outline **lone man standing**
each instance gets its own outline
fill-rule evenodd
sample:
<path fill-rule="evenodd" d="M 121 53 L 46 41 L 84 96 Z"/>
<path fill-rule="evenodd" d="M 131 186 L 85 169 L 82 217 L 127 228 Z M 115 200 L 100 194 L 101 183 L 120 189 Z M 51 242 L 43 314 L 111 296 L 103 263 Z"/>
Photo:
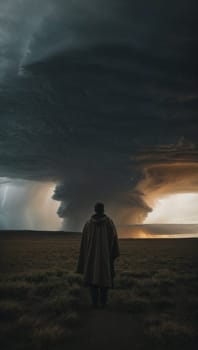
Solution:
<path fill-rule="evenodd" d="M 77 273 L 83 274 L 83 282 L 84 286 L 89 287 L 93 306 L 97 308 L 99 300 L 102 307 L 106 306 L 108 298 L 108 289 L 114 287 L 113 280 L 115 275 L 114 260 L 120 255 L 117 232 L 114 223 L 108 216 L 104 214 L 104 203 L 95 203 L 95 214 L 91 216 L 90 220 L 87 221 L 83 229 L 80 247 L 80 251 L 77 266 Z"/>

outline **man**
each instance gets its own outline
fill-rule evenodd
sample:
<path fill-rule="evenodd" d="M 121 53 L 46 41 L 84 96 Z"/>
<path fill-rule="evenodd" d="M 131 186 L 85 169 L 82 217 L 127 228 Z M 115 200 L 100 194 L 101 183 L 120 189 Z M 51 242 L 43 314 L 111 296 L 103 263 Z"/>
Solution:
<path fill-rule="evenodd" d="M 90 288 L 91 297 L 93 306 L 97 308 L 99 299 L 102 306 L 105 307 L 107 303 L 109 288 L 113 288 L 113 281 L 115 274 L 114 265 L 114 261 L 120 254 L 117 234 L 115 226 L 112 220 L 108 216 L 104 214 L 104 203 L 95 203 L 95 214 L 91 216 L 90 220 L 87 221 L 83 229 L 81 241 L 80 250 L 77 267 L 77 273 L 85 274 L 84 275 L 83 281 L 85 286 Z"/>

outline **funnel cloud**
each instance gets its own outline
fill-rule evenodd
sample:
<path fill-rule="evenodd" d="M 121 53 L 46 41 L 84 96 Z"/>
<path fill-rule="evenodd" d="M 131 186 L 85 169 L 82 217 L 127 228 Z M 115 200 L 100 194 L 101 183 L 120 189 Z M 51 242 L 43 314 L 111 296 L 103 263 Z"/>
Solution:
<path fill-rule="evenodd" d="M 57 206 L 57 217 L 64 230 L 81 230 L 85 220 L 92 213 L 95 202 L 104 201 L 106 210 L 113 217 L 116 224 L 124 225 L 141 224 L 152 211 L 155 206 L 156 200 L 166 195 L 177 193 L 197 193 L 198 148 L 197 137 L 198 124 L 197 113 L 198 102 L 197 81 L 197 7 L 196 1 L 145 1 L 134 2 L 127 0 L 86 0 L 65 1 L 46 0 L 40 1 L 20 0 L 3 0 L 0 4 L 0 113 L 0 176 L 3 182 L 7 177 L 13 181 L 19 179 L 31 187 L 33 182 L 46 184 L 53 183 L 52 198 Z M 18 227 L 17 219 L 12 219 L 9 214 L 6 223 L 7 227 Z M 28 204 L 35 200 L 31 190 L 25 194 Z M 20 217 L 22 218 L 26 205 L 20 201 Z M 1 210 L 0 219 L 1 228 L 5 223 L 5 215 Z M 0 202 L 4 203 L 6 182 L 1 193 Z"/>

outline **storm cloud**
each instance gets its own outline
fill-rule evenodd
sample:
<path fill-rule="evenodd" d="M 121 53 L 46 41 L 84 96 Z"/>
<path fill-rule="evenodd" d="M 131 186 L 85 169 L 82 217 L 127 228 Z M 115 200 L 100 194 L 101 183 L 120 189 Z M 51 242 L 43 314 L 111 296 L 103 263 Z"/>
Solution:
<path fill-rule="evenodd" d="M 0 3 L 0 54 L 0 176 L 35 181 L 52 181 L 58 183 L 52 197 L 61 203 L 57 213 L 64 219 L 62 228 L 79 230 L 92 209 L 95 202 L 99 200 L 104 201 L 108 212 L 113 215 L 117 224 L 142 223 L 152 209 L 155 198 L 170 193 L 179 192 L 198 191 L 198 184 L 196 179 L 198 159 L 197 131 L 198 127 L 197 110 L 198 101 L 197 84 L 197 6 L 195 1 L 144 1 L 134 2 L 125 0 L 107 1 L 58 1 L 53 0 L 37 1 L 25 1 L 7 0 Z"/>

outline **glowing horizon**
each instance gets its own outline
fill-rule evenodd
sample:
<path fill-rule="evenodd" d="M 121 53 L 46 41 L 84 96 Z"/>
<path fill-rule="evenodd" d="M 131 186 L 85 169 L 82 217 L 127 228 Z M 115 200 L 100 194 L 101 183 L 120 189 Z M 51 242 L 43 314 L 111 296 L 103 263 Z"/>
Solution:
<path fill-rule="evenodd" d="M 146 218 L 143 223 L 146 224 L 198 224 L 198 193 L 175 193 L 177 194 L 166 195 L 161 198 L 156 200 L 153 208 L 152 212 L 150 212 Z"/>

